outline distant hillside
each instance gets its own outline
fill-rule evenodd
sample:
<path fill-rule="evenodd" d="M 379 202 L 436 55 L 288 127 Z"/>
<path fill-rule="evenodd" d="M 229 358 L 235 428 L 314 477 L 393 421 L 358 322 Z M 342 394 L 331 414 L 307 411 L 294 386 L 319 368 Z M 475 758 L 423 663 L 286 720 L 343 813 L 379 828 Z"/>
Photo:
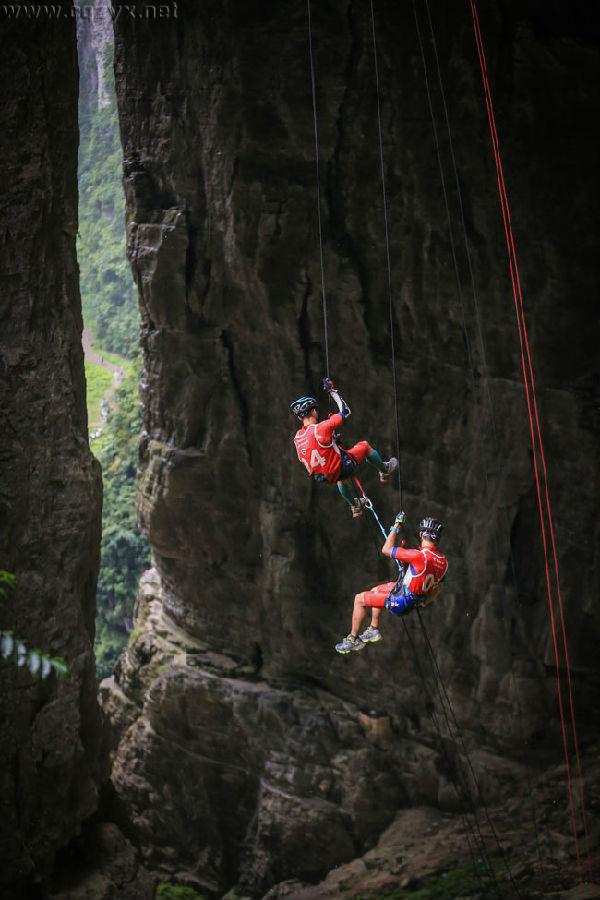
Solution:
<path fill-rule="evenodd" d="M 101 561 L 96 602 L 96 664 L 99 677 L 109 675 L 132 627 L 132 613 L 139 576 L 149 563 L 148 545 L 136 527 L 135 504 L 138 436 L 142 427 L 138 394 L 139 368 L 137 360 L 139 321 L 135 288 L 125 253 L 125 229 L 124 198 L 121 181 L 122 161 L 114 87 L 112 26 L 108 6 L 95 2 L 94 15 L 79 21 L 78 42 L 80 68 L 79 231 L 78 250 L 84 323 L 94 337 L 94 346 L 102 350 L 107 369 L 111 364 L 111 352 L 128 359 L 112 358 L 112 362 L 123 367 L 124 378 L 114 391 L 110 375 L 86 353 L 86 372 L 89 409 L 105 408 L 105 417 L 101 422 L 89 420 L 93 430 L 92 450 L 103 465 L 103 508 Z"/>
<path fill-rule="evenodd" d="M 139 324 L 135 289 L 125 252 L 124 200 L 121 182 L 122 172 L 122 155 L 114 90 L 112 26 L 107 6 L 95 3 L 93 17 L 79 20 L 78 33 L 80 72 L 80 94 L 79 111 L 80 133 L 79 164 L 79 227 L 78 250 L 82 303 L 84 319 L 103 348 L 133 359 L 137 350 Z"/>

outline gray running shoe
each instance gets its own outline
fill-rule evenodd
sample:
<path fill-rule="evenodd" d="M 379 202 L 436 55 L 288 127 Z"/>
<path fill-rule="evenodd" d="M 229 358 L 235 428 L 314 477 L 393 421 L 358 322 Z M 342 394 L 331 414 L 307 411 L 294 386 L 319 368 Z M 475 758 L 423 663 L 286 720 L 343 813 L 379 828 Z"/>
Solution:
<path fill-rule="evenodd" d="M 376 643 L 382 641 L 382 636 L 379 630 L 373 627 L 374 626 L 370 626 L 360 634 L 359 639 L 364 643 Z"/>
<path fill-rule="evenodd" d="M 379 477 L 381 482 L 385 483 L 389 481 L 392 475 L 398 468 L 398 459 L 392 456 L 388 461 L 384 463 L 385 467 L 385 472 L 380 472 Z"/>
<path fill-rule="evenodd" d="M 354 637 L 351 633 L 343 640 L 335 645 L 335 649 L 338 653 L 345 654 L 355 651 L 363 650 L 366 645 L 361 639 L 360 637 Z"/>
<path fill-rule="evenodd" d="M 352 512 L 352 517 L 356 519 L 362 516 L 363 512 L 366 507 L 366 499 L 363 497 L 359 498 L 355 498 L 351 508 Z"/>

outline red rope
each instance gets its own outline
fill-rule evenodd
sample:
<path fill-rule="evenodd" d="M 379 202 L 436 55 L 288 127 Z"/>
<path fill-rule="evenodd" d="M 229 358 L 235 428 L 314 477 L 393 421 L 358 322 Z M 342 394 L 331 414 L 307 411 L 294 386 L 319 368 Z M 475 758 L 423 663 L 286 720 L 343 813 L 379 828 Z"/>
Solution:
<path fill-rule="evenodd" d="M 475 0 L 469 0 L 471 8 L 475 38 L 484 88 L 486 108 L 496 168 L 499 195 L 508 253 L 510 275 L 516 314 L 521 356 L 521 360 L 532 446 L 535 481 L 545 563 L 545 575 L 556 668 L 557 690 L 569 801 L 569 810 L 575 846 L 579 877 L 582 881 L 582 873 L 572 788 L 571 770 L 559 668 L 559 652 L 552 590 L 545 518 L 547 518 L 556 584 L 556 590 L 568 688 L 570 717 L 579 781 L 579 795 L 590 881 L 592 876 L 584 793 L 584 783 L 578 742 L 570 663 L 559 574 L 557 547 L 548 482 L 546 462 L 537 401 L 533 366 L 525 316 L 521 283 L 507 192 L 502 164 L 491 91 L 488 78 L 486 58 Z M 538 463 L 537 454 L 539 454 L 543 479 L 543 495 Z"/>

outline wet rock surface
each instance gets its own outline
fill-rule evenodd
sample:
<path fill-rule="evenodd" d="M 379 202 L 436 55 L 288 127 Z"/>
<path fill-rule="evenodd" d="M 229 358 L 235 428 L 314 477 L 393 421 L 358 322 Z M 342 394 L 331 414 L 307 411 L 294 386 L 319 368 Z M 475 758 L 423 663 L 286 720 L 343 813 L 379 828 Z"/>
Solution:
<path fill-rule="evenodd" d="M 53 21 L 0 21 L 0 76 L 3 87 L 0 138 L 0 240 L 2 247 L 0 306 L 0 567 L 16 575 L 16 587 L 0 604 L 0 626 L 33 647 L 66 659 L 70 672 L 68 678 L 42 680 L 8 660 L 0 659 L 0 896 L 15 900 L 34 896 L 33 885 L 49 873 L 56 855 L 97 807 L 102 763 L 93 653 L 94 607 L 100 528 L 100 472 L 88 449 L 81 317 L 75 244 L 77 228 L 77 66 L 74 23 L 69 2 L 62 3 L 64 18 Z"/>
<path fill-rule="evenodd" d="M 440 703 L 424 686 L 401 623 L 384 620 L 382 644 L 344 659 L 332 646 L 348 630 L 352 594 L 391 575 L 375 554 L 370 518 L 355 523 L 335 491 L 311 483 L 293 456 L 287 403 L 300 393 L 316 391 L 324 366 L 312 119 L 305 8 L 288 2 L 228 3 L 180 4 L 179 18 L 155 24 L 121 17 L 116 24 L 116 67 L 125 162 L 129 253 L 140 292 L 144 368 L 139 517 L 153 548 L 156 570 L 143 585 L 133 639 L 103 698 L 114 725 L 114 784 L 122 827 L 141 848 L 145 864 L 217 894 L 240 882 L 255 897 L 287 878 L 318 881 L 328 868 L 362 855 L 405 803 L 456 806 L 428 709 Z M 488 802 L 496 806 L 522 789 L 526 765 L 534 778 L 560 761 L 552 651 L 519 350 L 492 162 L 468 6 L 454 2 L 431 8 L 452 128 L 476 293 L 473 299 L 446 132 L 440 124 L 440 147 L 463 291 L 457 288 L 413 11 L 404 4 L 376 4 L 391 249 L 405 507 L 413 527 L 424 513 L 443 519 L 450 566 L 444 597 L 423 615 L 444 680 Z M 532 6 L 488 5 L 481 13 L 520 259 L 544 430 L 580 729 L 584 744 L 596 727 L 599 548 L 594 539 L 599 485 L 589 477 L 598 466 L 598 347 L 590 186 L 596 183 L 593 139 L 597 58 L 577 15 L 543 24 Z M 374 73 L 368 8 L 363 4 L 334 0 L 313 9 L 331 373 L 354 409 L 346 441 L 366 437 L 387 456 L 395 439 Z M 417 4 L 436 119 L 443 124 L 443 111 L 425 12 Z M 363 481 L 387 524 L 397 510 L 399 498 L 367 471 Z M 390 721 L 390 743 L 375 744 L 360 715 Z M 421 660 L 427 655 L 416 620 L 407 623 Z M 568 834 L 565 805 L 559 828 Z"/>

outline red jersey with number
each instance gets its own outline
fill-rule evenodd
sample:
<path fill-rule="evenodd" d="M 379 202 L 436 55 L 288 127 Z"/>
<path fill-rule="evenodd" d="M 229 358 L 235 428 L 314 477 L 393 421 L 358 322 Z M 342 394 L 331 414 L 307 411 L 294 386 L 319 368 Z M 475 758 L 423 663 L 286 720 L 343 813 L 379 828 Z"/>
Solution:
<path fill-rule="evenodd" d="M 335 441 L 334 432 L 343 422 L 343 417 L 339 414 L 331 414 L 327 420 L 300 428 L 294 438 L 294 442 L 299 460 L 306 468 L 310 476 L 324 476 L 327 481 L 333 483 L 338 482 L 341 469 L 341 455 L 340 450 Z"/>
<path fill-rule="evenodd" d="M 402 583 L 410 591 L 417 596 L 422 596 L 426 594 L 440 583 L 447 572 L 448 564 L 446 557 L 437 549 L 426 547 L 411 551 L 401 547 L 395 547 L 392 552 L 392 558 L 408 564 Z"/>

